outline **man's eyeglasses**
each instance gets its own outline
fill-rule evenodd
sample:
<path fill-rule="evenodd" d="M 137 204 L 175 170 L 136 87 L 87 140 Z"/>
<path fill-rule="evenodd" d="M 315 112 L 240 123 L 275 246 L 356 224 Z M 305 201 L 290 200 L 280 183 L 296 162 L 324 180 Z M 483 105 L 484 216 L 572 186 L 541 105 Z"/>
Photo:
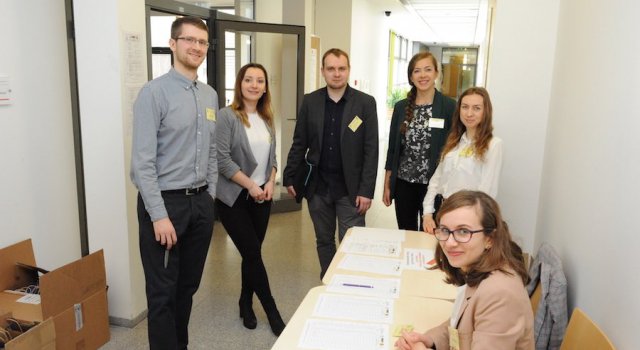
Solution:
<path fill-rule="evenodd" d="M 191 45 L 195 45 L 196 43 L 203 47 L 208 48 L 210 44 L 209 43 L 208 41 L 194 38 L 195 37 L 178 37 L 174 39 L 177 40 L 183 40 L 187 42 L 187 43 Z"/>
<path fill-rule="evenodd" d="M 470 241 L 474 233 L 483 232 L 490 232 L 494 229 L 487 229 L 471 230 L 463 228 L 462 229 L 450 230 L 446 228 L 435 228 L 434 232 L 436 239 L 440 241 L 447 241 L 450 235 L 453 235 L 454 240 L 459 243 L 466 243 Z"/>

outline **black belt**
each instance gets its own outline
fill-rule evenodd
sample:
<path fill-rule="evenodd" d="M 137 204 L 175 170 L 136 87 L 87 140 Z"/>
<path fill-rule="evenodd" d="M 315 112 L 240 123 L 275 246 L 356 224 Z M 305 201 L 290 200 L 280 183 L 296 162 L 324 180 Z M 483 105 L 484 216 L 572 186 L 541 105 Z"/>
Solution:
<path fill-rule="evenodd" d="M 160 191 L 164 194 L 180 194 L 184 195 L 189 196 L 195 195 L 206 191 L 208 189 L 208 185 L 204 185 L 204 186 L 193 188 L 178 189 L 174 190 L 170 190 Z"/>

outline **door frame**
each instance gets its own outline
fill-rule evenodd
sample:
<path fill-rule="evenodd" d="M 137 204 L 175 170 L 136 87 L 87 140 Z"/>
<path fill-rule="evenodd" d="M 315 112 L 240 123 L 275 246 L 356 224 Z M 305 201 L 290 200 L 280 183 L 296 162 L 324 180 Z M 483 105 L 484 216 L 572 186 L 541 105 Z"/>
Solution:
<path fill-rule="evenodd" d="M 304 94 L 305 28 L 305 26 L 264 23 L 249 21 L 237 18 L 230 19 L 229 15 L 212 10 L 212 24 L 209 31 L 213 28 L 215 67 L 215 77 L 208 76 L 215 82 L 215 87 L 220 87 L 224 93 L 225 85 L 225 47 L 226 41 L 224 31 L 245 32 L 249 34 L 254 32 L 280 34 L 289 34 L 297 36 L 297 63 L 298 61 L 296 76 L 296 106 L 298 110 L 301 105 Z M 218 92 L 220 106 L 224 105 L 225 94 Z M 224 14 L 226 18 L 219 16 Z"/>

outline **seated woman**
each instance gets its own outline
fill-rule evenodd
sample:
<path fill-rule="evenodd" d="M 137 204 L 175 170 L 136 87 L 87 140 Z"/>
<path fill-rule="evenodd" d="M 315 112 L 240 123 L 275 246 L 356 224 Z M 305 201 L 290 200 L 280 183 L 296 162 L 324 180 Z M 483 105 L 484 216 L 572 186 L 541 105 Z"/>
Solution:
<path fill-rule="evenodd" d="M 464 91 L 459 99 L 453 117 L 451 130 L 442 151 L 440 163 L 429 181 L 428 189 L 424 201 L 423 230 L 432 234 L 435 227 L 434 217 L 436 196 L 441 195 L 445 198 L 460 190 L 477 190 L 485 192 L 495 198 L 498 190 L 498 183 L 502 160 L 502 140 L 493 135 L 492 114 L 492 105 L 487 90 L 481 87 L 473 87 Z"/>
<path fill-rule="evenodd" d="M 534 349 L 533 313 L 525 286 L 528 280 L 521 249 L 511 238 L 507 225 L 503 220 L 497 203 L 487 194 L 477 191 L 459 191 L 444 201 L 437 215 L 438 226 L 435 230 L 435 236 L 439 241 L 436 251 L 437 267 L 446 273 L 446 282 L 459 287 L 451 318 L 440 325 L 423 334 L 414 332 L 403 333 L 396 343 L 398 349 L 409 350 L 433 348 L 440 350 L 445 349 L 475 350 L 488 349 Z"/>

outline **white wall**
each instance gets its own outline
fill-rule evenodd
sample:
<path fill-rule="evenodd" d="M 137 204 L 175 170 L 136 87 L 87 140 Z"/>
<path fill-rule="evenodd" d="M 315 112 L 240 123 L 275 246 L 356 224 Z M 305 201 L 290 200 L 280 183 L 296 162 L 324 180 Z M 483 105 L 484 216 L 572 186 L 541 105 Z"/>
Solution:
<path fill-rule="evenodd" d="M 351 86 L 375 97 L 376 101 L 379 124 L 379 138 L 384 140 L 388 138 L 390 120 L 387 116 L 386 100 L 387 96 L 387 81 L 389 60 L 388 56 L 389 44 L 390 18 L 385 16 L 384 11 L 390 7 L 385 6 L 384 1 L 352 0 L 351 35 L 350 53 L 351 63 L 350 82 Z M 386 154 L 380 153 L 379 157 L 384 158 Z"/>
<path fill-rule="evenodd" d="M 560 6 L 557 49 L 553 71 L 553 82 L 536 242 L 549 241 L 562 257 L 569 285 L 569 307 L 577 306 L 583 309 L 611 338 L 618 349 L 636 349 L 638 342 L 637 332 L 640 328 L 640 302 L 635 293 L 640 287 L 640 275 L 635 268 L 640 242 L 636 218 L 640 191 L 640 140 L 637 136 L 640 125 L 638 110 L 638 97 L 640 93 L 640 42 L 637 36 L 637 17 L 640 12 L 640 5 L 637 1 L 563 0 Z"/>
<path fill-rule="evenodd" d="M 128 177 L 129 169 L 131 129 L 130 115 L 132 99 L 130 90 L 136 90 L 134 82 L 140 84 L 146 80 L 146 69 L 145 50 L 145 13 L 143 0 L 130 1 L 124 0 L 114 1 L 86 0 L 74 2 L 78 80 L 83 141 L 84 165 L 87 205 L 87 214 L 90 250 L 104 249 L 109 291 L 109 314 L 115 322 L 124 323 L 140 317 L 146 308 L 146 302 L 143 290 L 144 280 L 139 256 L 138 241 L 138 231 L 135 207 L 135 191 Z M 126 33 L 140 34 L 142 52 L 128 51 L 124 37 Z M 129 60 L 128 52 L 135 53 L 134 59 L 140 59 L 141 66 L 136 70 L 141 77 L 132 81 Z"/>
<path fill-rule="evenodd" d="M 493 41 L 489 59 L 487 86 L 494 107 L 493 120 L 495 129 L 493 133 L 504 140 L 505 148 L 498 200 L 516 238 L 526 251 L 533 252 L 539 204 L 539 192 L 541 182 L 545 140 L 549 115 L 550 92 L 553 74 L 552 68 L 555 54 L 559 3 L 555 0 L 498 0 L 497 5 Z"/>
<path fill-rule="evenodd" d="M 352 5 L 352 0 L 316 0 L 315 7 L 315 16 L 314 20 L 315 30 L 315 34 L 320 37 L 320 59 L 324 52 L 331 48 L 339 48 L 349 53 L 351 49 L 351 23 L 352 17 L 351 13 Z M 319 85 L 324 86 L 324 81 L 320 78 L 321 81 Z"/>
<path fill-rule="evenodd" d="M 0 247 L 32 237 L 38 264 L 44 268 L 53 269 L 80 257 L 80 242 L 71 111 L 71 105 L 64 5 L 63 1 L 36 0 L 32 1 L 4 0 L 0 2 L 0 31 L 3 35 L 0 59 L 0 75 L 9 76 L 13 100 L 11 105 L 0 107 L 0 157 L 2 169 L 0 173 Z"/>

